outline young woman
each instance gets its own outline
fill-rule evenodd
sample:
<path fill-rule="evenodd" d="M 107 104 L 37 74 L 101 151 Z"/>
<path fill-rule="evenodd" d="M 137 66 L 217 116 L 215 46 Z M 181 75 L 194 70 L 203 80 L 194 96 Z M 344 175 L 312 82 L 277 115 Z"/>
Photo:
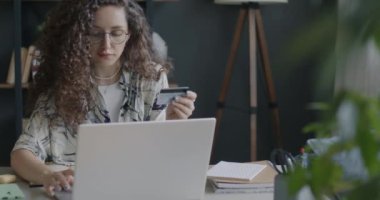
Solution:
<path fill-rule="evenodd" d="M 156 98 L 161 89 L 168 87 L 166 74 L 170 68 L 166 61 L 161 60 L 152 52 L 151 41 L 151 35 L 142 9 L 132 0 L 64 0 L 50 14 L 45 25 L 42 36 L 37 45 L 42 53 L 40 69 L 35 77 L 35 84 L 32 93 L 32 101 L 35 106 L 30 118 L 29 123 L 16 143 L 11 155 L 11 166 L 20 176 L 29 181 L 43 184 L 48 194 L 53 195 L 55 190 L 65 189 L 69 190 L 73 182 L 73 170 L 68 170 L 57 172 L 53 172 L 44 164 L 48 161 L 57 164 L 70 165 L 74 164 L 77 135 L 76 131 L 79 124 L 84 123 L 95 123 L 179 119 L 186 119 L 193 113 L 196 94 L 190 91 L 186 96 L 178 98 L 167 106 L 156 104 Z"/>

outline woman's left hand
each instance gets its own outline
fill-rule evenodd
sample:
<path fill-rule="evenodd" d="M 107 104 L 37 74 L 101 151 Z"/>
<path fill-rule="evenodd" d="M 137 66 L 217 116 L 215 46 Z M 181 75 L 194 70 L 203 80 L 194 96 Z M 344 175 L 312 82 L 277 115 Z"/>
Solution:
<path fill-rule="evenodd" d="M 166 119 L 172 120 L 173 119 L 185 119 L 189 118 L 192 114 L 195 108 L 194 103 L 197 97 L 196 93 L 192 91 L 187 91 L 186 96 L 179 96 L 169 104 L 167 110 L 166 115 Z"/>

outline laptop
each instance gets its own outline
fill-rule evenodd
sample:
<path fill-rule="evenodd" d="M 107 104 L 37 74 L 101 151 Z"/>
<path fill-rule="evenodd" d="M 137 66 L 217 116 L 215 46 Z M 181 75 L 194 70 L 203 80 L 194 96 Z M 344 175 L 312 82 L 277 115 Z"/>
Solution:
<path fill-rule="evenodd" d="M 70 199 L 79 200 L 86 199 L 97 200 L 111 199 L 156 200 L 199 200 L 203 199 L 206 181 L 206 173 L 208 169 L 215 124 L 215 118 L 202 118 L 198 119 L 161 121 L 117 123 L 80 125 L 79 130 L 77 154 L 75 170 L 75 181 L 72 194 L 67 192 L 56 193 L 57 199 Z"/>

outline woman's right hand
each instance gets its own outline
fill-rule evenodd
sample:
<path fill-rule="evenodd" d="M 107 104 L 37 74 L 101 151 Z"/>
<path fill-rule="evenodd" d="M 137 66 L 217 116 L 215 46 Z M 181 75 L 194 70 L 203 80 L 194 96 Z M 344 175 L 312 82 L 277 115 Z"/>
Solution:
<path fill-rule="evenodd" d="M 54 192 L 63 190 L 67 191 L 71 190 L 71 186 L 73 185 L 74 179 L 74 173 L 72 169 L 67 169 L 67 170 L 55 172 L 51 172 L 51 171 L 44 173 L 42 179 L 42 183 L 46 192 L 47 192 L 49 196 L 54 196 Z"/>

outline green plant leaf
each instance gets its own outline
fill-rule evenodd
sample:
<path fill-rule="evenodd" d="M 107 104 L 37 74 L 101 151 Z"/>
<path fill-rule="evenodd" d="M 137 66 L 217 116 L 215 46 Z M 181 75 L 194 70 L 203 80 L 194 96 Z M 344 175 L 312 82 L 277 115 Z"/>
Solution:
<path fill-rule="evenodd" d="M 359 119 L 357 129 L 356 139 L 358 143 L 359 147 L 361 151 L 361 155 L 365 164 L 370 175 L 375 175 L 379 173 L 379 166 L 380 168 L 379 162 L 377 158 L 377 155 L 380 149 L 377 141 L 376 140 L 375 134 L 373 134 L 373 130 L 376 130 L 378 126 L 376 121 L 380 120 L 378 117 L 379 109 L 374 101 L 369 99 L 367 100 L 362 99 L 358 104 L 359 109 L 360 107 Z"/>
<path fill-rule="evenodd" d="M 295 195 L 304 185 L 308 184 L 308 178 L 307 180 L 308 175 L 308 171 L 305 169 L 297 165 L 293 173 L 288 177 L 287 178 L 289 185 L 288 183 L 289 192 L 291 195 Z"/>
<path fill-rule="evenodd" d="M 339 185 L 339 181 L 336 180 L 342 180 L 343 173 L 341 167 L 331 160 L 330 155 L 325 155 L 327 156 L 323 156 L 316 158 L 312 164 L 311 168 L 311 172 L 312 178 L 310 178 L 310 183 L 311 189 L 316 198 L 320 199 L 322 195 L 331 195 L 335 193 L 336 192 Z"/>
<path fill-rule="evenodd" d="M 378 176 L 374 177 L 373 177 L 368 181 L 361 184 L 357 187 L 351 191 L 346 195 L 348 200 L 368 199 L 380 199 L 380 189 L 379 191 L 380 185 L 380 177 Z"/>

